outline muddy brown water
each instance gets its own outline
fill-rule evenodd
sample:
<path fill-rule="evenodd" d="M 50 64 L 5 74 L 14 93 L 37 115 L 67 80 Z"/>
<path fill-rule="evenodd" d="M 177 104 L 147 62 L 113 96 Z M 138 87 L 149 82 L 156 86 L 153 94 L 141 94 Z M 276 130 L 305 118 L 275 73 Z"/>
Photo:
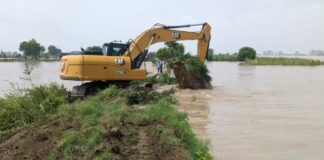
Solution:
<path fill-rule="evenodd" d="M 324 159 L 324 67 L 268 66 L 244 66 L 237 63 L 221 62 L 213 62 L 208 64 L 213 80 L 214 90 L 182 90 L 176 94 L 180 101 L 180 105 L 179 109 L 188 113 L 189 117 L 189 121 L 195 132 L 200 138 L 209 139 L 212 145 L 212 154 L 220 160 L 247 160 L 272 159 L 293 160 Z M 29 86 L 30 82 L 20 79 L 23 77 L 24 63 L 17 62 L 13 63 L 0 63 L 0 96 L 3 96 L 12 90 L 12 85 L 23 87 Z M 63 84 L 69 88 L 82 82 L 64 81 L 60 80 L 58 74 L 59 62 L 42 62 L 31 64 L 33 70 L 31 77 L 34 84 L 39 84 L 53 82 L 57 82 Z M 154 68 L 148 62 L 147 66 L 151 72 Z"/>

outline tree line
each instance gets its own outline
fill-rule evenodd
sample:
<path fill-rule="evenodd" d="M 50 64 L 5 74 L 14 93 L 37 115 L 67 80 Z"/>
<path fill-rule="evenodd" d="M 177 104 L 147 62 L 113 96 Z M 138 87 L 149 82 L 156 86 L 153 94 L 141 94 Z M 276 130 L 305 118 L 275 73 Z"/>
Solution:
<path fill-rule="evenodd" d="M 215 54 L 215 53 L 214 49 L 210 48 L 209 49 L 206 57 L 207 61 L 244 61 L 247 59 L 255 59 L 256 57 L 256 50 L 250 47 L 242 47 L 237 53 L 229 54 L 231 53 L 221 54 Z M 149 52 L 145 60 L 148 61 L 152 61 L 154 64 L 158 59 L 164 61 L 168 61 L 173 58 L 171 57 L 176 57 L 182 54 L 184 54 L 185 50 L 184 45 L 180 43 L 174 42 L 167 42 L 165 47 L 159 49 L 155 52 Z"/>
<path fill-rule="evenodd" d="M 27 57 L 31 57 L 35 59 L 37 59 L 41 56 L 45 57 L 51 57 L 49 56 L 56 58 L 62 53 L 62 50 L 53 45 L 49 45 L 47 48 L 47 52 L 44 51 L 46 51 L 45 47 L 36 41 L 35 39 L 32 39 L 28 41 L 24 41 L 20 43 L 19 50 L 22 51 L 24 56 Z"/>
<path fill-rule="evenodd" d="M 47 48 L 47 52 L 46 53 L 46 48 L 35 40 L 36 39 L 32 39 L 30 40 L 21 42 L 19 46 L 19 51 L 20 51 L 24 54 L 21 54 L 17 52 L 7 52 L 1 51 L 0 54 L 0 58 L 18 58 L 25 57 L 25 58 L 29 57 L 35 59 L 39 59 L 40 57 L 47 58 L 58 58 L 59 56 L 62 52 L 62 50 L 53 45 L 49 45 Z"/>

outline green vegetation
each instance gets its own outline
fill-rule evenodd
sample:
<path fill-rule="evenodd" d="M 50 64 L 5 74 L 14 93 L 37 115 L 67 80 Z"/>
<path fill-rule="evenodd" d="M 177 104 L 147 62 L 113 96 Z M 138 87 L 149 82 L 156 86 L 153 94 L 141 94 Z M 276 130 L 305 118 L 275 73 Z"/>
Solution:
<path fill-rule="evenodd" d="M 42 52 L 43 53 L 45 51 L 45 47 L 38 43 L 35 39 L 30 39 L 32 40 L 22 42 L 20 43 L 19 50 L 23 52 L 25 56 L 30 56 L 34 58 L 38 58 Z"/>
<path fill-rule="evenodd" d="M 239 61 L 238 58 L 238 57 L 237 53 L 232 54 L 226 53 L 228 54 L 215 54 L 213 49 L 210 48 L 208 51 L 207 60 L 210 61 Z"/>
<path fill-rule="evenodd" d="M 214 55 L 214 61 L 239 61 L 238 58 L 238 54 L 234 53 L 236 54 L 222 54 Z"/>
<path fill-rule="evenodd" d="M 97 50 L 101 51 L 102 50 L 101 46 L 89 46 L 85 49 L 88 51 L 99 51 Z"/>
<path fill-rule="evenodd" d="M 151 76 L 147 78 L 147 81 L 154 84 L 160 83 L 158 84 L 176 84 L 177 82 L 176 78 L 174 77 L 170 77 L 168 73 L 161 73 L 163 74 Z"/>
<path fill-rule="evenodd" d="M 45 52 L 46 50 L 44 46 L 39 43 L 34 39 L 30 39 L 32 40 L 21 42 L 19 46 L 19 50 L 23 52 L 23 54 L 16 52 L 12 52 L 8 51 L 6 52 L 1 50 L 0 53 L 0 62 L 13 62 L 32 61 L 57 61 L 59 60 L 59 56 L 62 52 L 61 49 L 60 49 L 53 45 L 49 45 L 47 49 L 48 49 L 48 52 Z"/>
<path fill-rule="evenodd" d="M 121 155 L 126 157 L 133 156 L 133 159 L 154 159 L 157 157 L 160 159 L 197 159 L 208 160 L 213 158 L 208 152 L 209 151 L 208 144 L 201 141 L 195 136 L 186 120 L 188 116 L 184 113 L 177 111 L 175 107 L 176 101 L 171 95 L 175 90 L 171 90 L 158 93 L 152 90 L 140 87 L 135 87 L 126 89 L 122 89 L 112 86 L 100 92 L 95 96 L 70 104 L 66 103 L 66 92 L 64 88 L 54 84 L 46 86 L 41 86 L 26 90 L 21 95 L 11 94 L 4 98 L 0 99 L 0 126 L 2 131 L 7 131 L 11 129 L 28 125 L 43 120 L 43 124 L 48 119 L 55 117 L 54 123 L 48 124 L 46 128 L 53 127 L 56 131 L 52 134 L 58 137 L 50 137 L 58 140 L 48 142 L 44 141 L 47 145 L 53 145 L 54 147 L 48 147 L 48 159 L 113 159 Z M 143 107 L 137 108 L 135 104 L 139 104 Z M 39 136 L 39 133 L 32 133 L 31 135 Z M 40 135 L 47 134 L 45 129 Z M 42 144 L 38 142 L 33 145 Z"/>
<path fill-rule="evenodd" d="M 244 60 L 249 59 L 254 60 L 256 57 L 256 52 L 253 48 L 249 47 L 244 47 L 240 49 L 238 55 L 238 59 L 241 61 L 246 61 Z"/>
<path fill-rule="evenodd" d="M 234 53 L 236 54 L 232 54 L 226 53 L 228 54 L 216 54 L 208 55 L 209 58 L 206 60 L 211 61 L 239 61 L 238 56 L 238 54 Z"/>
<path fill-rule="evenodd" d="M 155 53 L 155 58 L 152 58 L 154 55 L 152 52 L 150 56 L 151 58 L 152 59 L 159 59 L 165 62 L 166 62 L 168 76 L 173 68 L 173 72 L 175 66 L 181 69 L 178 69 L 179 73 L 175 73 L 175 75 L 179 74 L 183 74 L 182 79 L 178 79 L 181 77 L 176 77 L 178 83 L 183 81 L 184 79 L 188 81 L 188 82 L 192 80 L 192 75 L 198 75 L 195 77 L 199 77 L 203 79 L 205 80 L 203 81 L 209 82 L 211 81 L 211 77 L 207 74 L 209 73 L 207 66 L 203 63 L 195 56 L 191 56 L 189 53 L 185 54 L 185 50 L 184 45 L 176 42 L 169 42 L 165 43 L 166 47 L 159 49 L 156 54 Z M 170 79 L 167 75 L 161 75 L 158 79 L 154 77 L 150 78 L 149 81 L 156 82 L 169 83 L 167 84 L 174 83 L 174 80 Z M 186 76 L 184 78 L 184 73 L 182 72 L 186 72 Z M 195 81 L 199 79 L 194 79 Z"/>
<path fill-rule="evenodd" d="M 60 49 L 53 45 L 49 45 L 48 48 L 48 55 L 52 56 L 57 58 L 62 52 L 61 49 Z"/>
<path fill-rule="evenodd" d="M 56 112 L 59 106 L 67 102 L 65 88 L 56 84 L 51 84 L 46 86 L 44 85 L 35 87 L 31 89 L 20 90 L 18 93 L 8 95 L 4 98 L 0 98 L 0 131 L 12 129 L 19 127 L 25 126 L 32 123 L 37 122 L 46 118 L 50 115 Z"/>
<path fill-rule="evenodd" d="M 73 155 L 80 155 L 86 159 L 91 159 L 93 154 L 94 147 L 102 141 L 103 135 L 103 131 L 101 127 L 101 117 L 104 113 L 103 114 L 104 107 L 99 102 L 94 99 L 89 99 L 89 100 L 82 102 L 75 103 L 70 105 L 65 105 L 61 107 L 59 112 L 61 116 L 65 118 L 75 124 L 80 124 L 79 130 L 68 131 L 58 145 L 59 150 L 62 150 L 64 159 L 73 159 Z"/>
<path fill-rule="evenodd" d="M 199 74 L 205 81 L 209 82 L 213 79 L 209 76 L 209 71 L 206 65 L 200 61 L 197 57 L 191 56 L 188 52 L 188 54 L 181 55 L 176 57 L 176 58 L 171 61 L 172 66 L 177 65 L 181 66 L 183 65 L 186 69 L 187 71 L 192 73 L 195 74 Z"/>
<path fill-rule="evenodd" d="M 95 148 L 103 145 L 103 141 L 104 135 L 122 136 L 122 129 L 122 125 L 131 124 L 135 126 L 150 126 L 150 131 L 152 131 L 152 141 L 157 141 L 159 142 L 151 147 L 166 149 L 171 151 L 175 148 L 185 148 L 189 155 L 195 159 L 213 159 L 208 152 L 208 145 L 202 142 L 195 136 L 186 120 L 186 114 L 177 111 L 174 107 L 175 102 L 170 95 L 170 91 L 159 93 L 154 92 L 140 88 L 120 90 L 115 87 L 111 87 L 101 92 L 97 96 L 88 98 L 87 100 L 77 102 L 71 105 L 65 105 L 61 107 L 60 114 L 74 123 L 80 123 L 80 131 L 71 131 L 66 134 L 59 144 L 59 149 L 56 153 L 63 153 L 65 159 L 73 159 L 73 155 L 80 155 L 86 159 L 92 159 L 95 155 Z M 139 137 L 136 131 L 132 131 L 126 135 L 129 141 L 136 142 Z M 96 158 L 110 158 L 114 155 L 113 151 L 106 151 L 100 154 Z M 134 109 L 127 105 L 138 104 L 138 102 L 147 106 L 142 109 Z M 107 134 L 104 128 L 107 123 L 113 128 Z"/>
<path fill-rule="evenodd" d="M 295 58 L 288 58 L 280 57 L 276 58 L 264 57 L 259 57 L 253 60 L 249 60 L 249 59 L 245 61 L 245 64 L 254 65 L 289 65 L 294 66 L 292 65 L 305 66 L 312 66 L 323 65 L 323 62 L 322 62 L 318 60 L 307 59 Z"/>

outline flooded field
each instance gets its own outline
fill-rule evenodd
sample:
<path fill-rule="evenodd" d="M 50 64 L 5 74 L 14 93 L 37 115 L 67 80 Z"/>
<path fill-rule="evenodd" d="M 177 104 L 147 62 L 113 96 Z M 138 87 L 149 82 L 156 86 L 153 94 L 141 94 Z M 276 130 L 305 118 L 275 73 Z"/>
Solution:
<path fill-rule="evenodd" d="M 16 89 L 18 87 L 23 88 L 31 85 L 30 81 L 25 80 L 23 79 L 27 76 L 23 73 L 25 69 L 25 63 L 21 62 L 1 62 L 0 65 L 0 84 L 1 82 L 0 89 L 0 96 L 2 96 L 12 91 L 13 89 L 13 85 Z M 63 84 L 68 88 L 70 88 L 75 85 L 81 84 L 81 82 L 69 81 L 64 81 L 60 80 L 59 75 L 59 62 L 36 62 L 34 63 L 28 63 L 28 64 L 32 69 L 31 76 L 30 74 L 31 80 L 31 81 L 34 85 L 50 83 L 54 82 L 56 83 Z"/>
<path fill-rule="evenodd" d="M 213 78 L 214 90 L 182 90 L 176 95 L 180 100 L 181 107 L 178 108 L 189 113 L 189 120 L 195 131 L 201 138 L 209 139 L 213 147 L 212 152 L 215 157 L 221 160 L 243 160 L 276 159 L 289 160 L 324 159 L 324 67 L 320 67 L 256 66 L 244 66 L 237 63 L 219 62 L 207 63 Z M 12 84 L 24 87 L 31 84 L 30 82 L 22 80 L 24 67 L 24 63 L 0 63 L 0 83 L 0 97 L 12 90 Z M 69 88 L 82 82 L 61 81 L 58 74 L 59 62 L 43 62 L 30 65 L 34 68 L 31 77 L 34 84 L 57 82 L 63 84 Z M 150 64 L 146 64 L 148 68 L 153 69 Z"/>
<path fill-rule="evenodd" d="M 189 116 L 189 120 L 197 134 L 204 138 L 209 139 L 213 146 L 212 152 L 218 159 L 225 160 L 260 160 L 276 159 L 287 160 L 295 160 L 324 159 L 324 67 L 293 67 L 271 66 L 243 66 L 236 63 L 211 63 L 208 65 L 214 79 L 213 84 L 215 87 L 213 91 L 200 90 L 196 91 L 186 90 L 181 91 L 177 96 L 181 99 L 181 109 L 188 112 Z"/>

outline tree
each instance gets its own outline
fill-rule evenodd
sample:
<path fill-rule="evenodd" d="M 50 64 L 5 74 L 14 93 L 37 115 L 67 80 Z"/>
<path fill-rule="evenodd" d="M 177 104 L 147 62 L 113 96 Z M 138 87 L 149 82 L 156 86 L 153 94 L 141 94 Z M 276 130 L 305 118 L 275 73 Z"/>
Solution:
<path fill-rule="evenodd" d="M 256 52 L 253 48 L 249 47 L 244 47 L 240 49 L 239 52 L 238 57 L 240 61 L 243 61 L 247 59 L 252 59 L 252 60 L 256 58 Z"/>
<path fill-rule="evenodd" d="M 185 50 L 183 44 L 182 44 L 175 42 L 167 42 L 165 43 L 166 47 L 159 49 L 158 50 L 156 53 L 156 58 L 160 59 L 161 60 L 166 62 L 167 72 L 170 72 L 170 68 L 172 68 L 172 64 L 171 62 L 178 57 L 182 55 L 184 55 Z"/>
<path fill-rule="evenodd" d="M 101 46 L 89 46 L 85 49 L 88 51 L 101 51 L 102 50 Z"/>
<path fill-rule="evenodd" d="M 208 48 L 208 52 L 207 59 L 209 61 L 213 61 L 214 59 L 214 51 L 211 47 L 209 50 Z"/>
<path fill-rule="evenodd" d="M 169 61 L 173 58 L 181 55 L 184 55 L 184 51 L 185 51 L 183 44 L 182 44 L 175 42 L 167 42 L 165 43 L 166 47 L 159 49 L 156 54 L 156 57 L 161 60 L 169 62 L 167 61 Z"/>
<path fill-rule="evenodd" d="M 48 53 L 53 56 L 55 57 L 60 56 L 58 55 L 62 53 L 61 49 L 60 49 L 53 45 L 49 45 L 51 46 L 48 46 Z"/>
<path fill-rule="evenodd" d="M 25 56 L 30 56 L 34 58 L 38 58 L 42 52 L 43 53 L 45 51 L 45 47 L 39 44 L 35 39 L 30 39 L 32 40 L 21 42 L 20 45 L 19 50 L 23 52 Z"/>

